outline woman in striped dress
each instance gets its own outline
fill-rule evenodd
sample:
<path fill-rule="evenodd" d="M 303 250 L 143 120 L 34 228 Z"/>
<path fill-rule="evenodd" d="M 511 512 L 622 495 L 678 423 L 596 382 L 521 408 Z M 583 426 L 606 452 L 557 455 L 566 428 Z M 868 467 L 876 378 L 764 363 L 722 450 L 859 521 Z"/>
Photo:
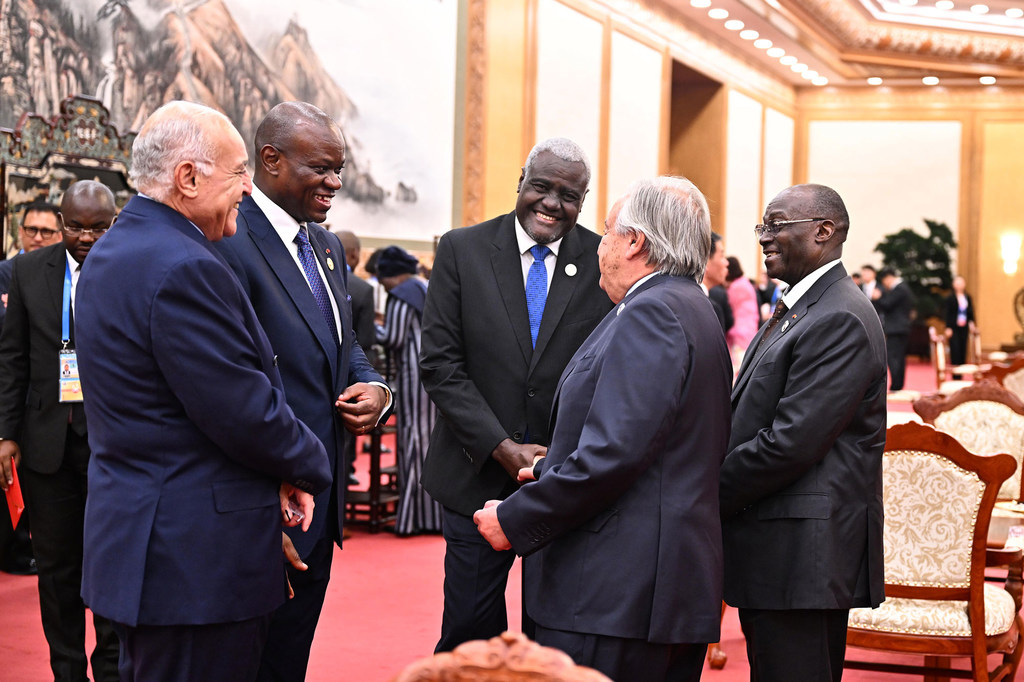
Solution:
<path fill-rule="evenodd" d="M 377 342 L 390 351 L 396 367 L 395 395 L 397 419 L 397 455 L 399 497 L 395 530 L 399 536 L 425 532 L 441 532 L 441 506 L 420 487 L 420 474 L 427 451 L 430 434 L 436 419 L 436 409 L 423 389 L 419 378 L 418 361 L 420 349 L 421 319 L 427 284 L 416 276 L 418 260 L 400 247 L 390 246 L 382 251 L 377 264 L 377 277 L 388 292 L 384 325 L 377 328 Z"/>

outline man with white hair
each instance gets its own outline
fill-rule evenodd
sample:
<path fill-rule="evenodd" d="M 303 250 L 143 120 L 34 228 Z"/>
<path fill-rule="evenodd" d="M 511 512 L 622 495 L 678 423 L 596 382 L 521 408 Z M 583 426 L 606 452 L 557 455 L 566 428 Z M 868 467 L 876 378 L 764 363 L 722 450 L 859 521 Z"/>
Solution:
<path fill-rule="evenodd" d="M 83 599 L 93 611 L 112 620 L 119 637 L 121 680 L 255 680 L 271 614 L 286 598 L 288 587 L 281 558 L 281 524 L 310 526 L 314 495 L 331 484 L 331 470 L 323 445 L 286 405 L 277 359 L 238 281 L 210 243 L 235 233 L 239 202 L 252 191 L 244 142 L 225 116 L 205 106 L 172 101 L 147 119 L 133 145 L 132 177 L 141 194 L 126 204 L 115 226 L 91 251 L 77 288 L 74 329 L 91 444 L 84 537 Z"/>
<path fill-rule="evenodd" d="M 576 223 L 592 172 L 581 147 L 562 137 L 539 142 L 529 154 L 518 182 L 515 211 L 474 226 L 448 232 L 439 241 L 423 313 L 420 367 L 423 386 L 439 411 L 422 474 L 422 487 L 443 506 L 442 528 L 446 543 L 443 622 L 436 651 L 447 651 L 468 640 L 494 638 L 507 628 L 505 588 L 514 557 L 512 552 L 494 553 L 478 534 L 470 516 L 488 499 L 502 499 L 517 489 L 516 473 L 544 451 L 549 441 L 548 421 L 555 385 L 567 361 L 611 307 L 598 285 L 597 235 Z"/>
<path fill-rule="evenodd" d="M 699 285 L 711 251 L 710 219 L 705 198 L 688 179 L 664 177 L 637 182 L 611 209 L 599 251 L 601 286 L 616 305 L 570 360 L 556 390 L 553 431 L 547 457 L 518 474 L 522 480 L 537 478 L 503 501 L 491 500 L 473 516 L 480 532 L 497 551 L 511 548 L 525 557 L 526 609 L 536 624 L 536 641 L 566 651 L 577 663 L 595 668 L 617 681 L 699 680 L 708 642 L 718 641 L 722 588 L 722 549 L 718 500 L 719 471 L 729 437 L 731 365 L 716 313 Z"/>

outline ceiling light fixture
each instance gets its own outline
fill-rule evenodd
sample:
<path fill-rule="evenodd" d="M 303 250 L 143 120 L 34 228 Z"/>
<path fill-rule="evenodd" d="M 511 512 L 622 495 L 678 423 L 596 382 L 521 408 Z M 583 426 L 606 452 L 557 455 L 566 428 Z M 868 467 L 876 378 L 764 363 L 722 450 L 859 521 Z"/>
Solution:
<path fill-rule="evenodd" d="M 992 76 L 983 76 L 979 78 L 979 82 L 984 85 L 992 85 L 996 83 L 996 78 Z"/>
<path fill-rule="evenodd" d="M 773 44 L 772 41 L 766 38 L 758 38 L 753 42 L 754 47 L 760 49 L 766 49 L 771 48 Z"/>
<path fill-rule="evenodd" d="M 767 56 L 774 58 L 779 58 L 785 56 L 785 50 L 780 47 L 769 47 L 766 52 Z"/>
<path fill-rule="evenodd" d="M 797 58 L 791 55 L 787 55 L 780 58 L 780 63 L 787 66 L 790 66 L 797 63 Z"/>
<path fill-rule="evenodd" d="M 790 66 L 791 70 L 797 73 L 801 73 L 808 70 L 808 65 L 801 63 L 797 63 Z"/>
<path fill-rule="evenodd" d="M 950 10 L 954 8 L 954 2 L 951 0 L 938 0 L 935 4 L 936 9 L 943 10 Z"/>
<path fill-rule="evenodd" d="M 724 26 L 726 30 L 735 31 L 741 31 L 744 27 L 744 22 L 738 19 L 730 19 L 725 22 Z"/>
<path fill-rule="evenodd" d="M 755 30 L 751 29 L 747 29 L 740 32 L 739 37 L 744 40 L 752 41 L 759 38 L 759 33 Z"/>
<path fill-rule="evenodd" d="M 987 5 L 981 4 L 976 4 L 971 6 L 970 11 L 975 14 L 984 14 L 988 13 L 989 9 Z"/>
<path fill-rule="evenodd" d="M 729 16 L 729 12 L 725 9 L 721 8 L 713 8 L 708 11 L 708 16 L 712 19 L 720 20 L 725 19 Z"/>
<path fill-rule="evenodd" d="M 824 76 L 818 76 L 812 80 L 812 84 L 816 86 L 823 86 L 828 84 L 828 78 Z"/>
<path fill-rule="evenodd" d="M 818 77 L 818 72 L 813 70 L 805 70 L 800 74 L 802 78 L 804 78 L 808 80 L 812 80 Z"/>
<path fill-rule="evenodd" d="M 927 76 L 922 78 L 922 84 L 932 86 L 939 84 L 939 78 L 934 76 Z"/>
<path fill-rule="evenodd" d="M 1018 8 L 1009 8 L 1005 11 L 1005 15 L 1009 18 L 1019 18 L 1024 17 L 1024 9 Z"/>
<path fill-rule="evenodd" d="M 880 77 L 869 77 L 867 80 L 867 84 L 876 86 L 883 84 L 883 79 Z"/>

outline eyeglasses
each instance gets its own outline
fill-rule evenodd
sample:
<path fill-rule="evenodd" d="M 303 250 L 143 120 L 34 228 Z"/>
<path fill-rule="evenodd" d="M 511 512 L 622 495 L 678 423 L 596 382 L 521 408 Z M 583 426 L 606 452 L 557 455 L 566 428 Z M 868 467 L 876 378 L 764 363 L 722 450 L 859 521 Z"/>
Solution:
<path fill-rule="evenodd" d="M 767 236 L 771 238 L 775 237 L 782 228 L 794 224 L 826 220 L 830 220 L 827 218 L 806 218 L 808 219 L 780 220 L 770 221 L 766 224 L 759 224 L 754 226 L 755 235 L 759 238 L 763 236 Z"/>
<path fill-rule="evenodd" d="M 60 230 L 49 228 L 43 228 L 31 226 L 22 226 L 22 229 L 27 236 L 34 239 L 40 235 L 45 241 L 53 238 L 60 233 Z"/>
<path fill-rule="evenodd" d="M 71 226 L 65 225 L 64 229 L 66 233 L 73 235 L 83 235 L 87 234 L 98 237 L 105 233 L 109 229 L 109 227 L 86 229 L 75 226 Z"/>

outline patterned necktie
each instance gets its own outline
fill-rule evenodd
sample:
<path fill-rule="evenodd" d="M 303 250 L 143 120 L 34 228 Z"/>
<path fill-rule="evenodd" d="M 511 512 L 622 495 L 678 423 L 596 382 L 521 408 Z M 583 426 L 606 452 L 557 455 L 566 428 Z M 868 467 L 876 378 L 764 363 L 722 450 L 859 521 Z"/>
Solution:
<path fill-rule="evenodd" d="M 761 338 L 758 345 L 757 350 L 759 350 L 783 316 L 785 315 L 789 308 L 787 307 L 780 295 L 773 313 Z"/>
<path fill-rule="evenodd" d="M 294 240 L 298 247 L 298 257 L 315 300 L 326 322 L 336 344 L 340 344 L 340 341 L 334 315 L 324 283 L 317 268 L 312 248 L 307 233 L 306 224 L 301 224 L 298 234 Z"/>
<path fill-rule="evenodd" d="M 526 295 L 530 324 L 532 342 L 535 348 L 546 300 L 547 290 L 547 271 L 543 260 L 551 253 L 550 248 L 544 245 L 536 245 L 529 249 L 535 260 L 529 268 L 526 284 Z"/>

